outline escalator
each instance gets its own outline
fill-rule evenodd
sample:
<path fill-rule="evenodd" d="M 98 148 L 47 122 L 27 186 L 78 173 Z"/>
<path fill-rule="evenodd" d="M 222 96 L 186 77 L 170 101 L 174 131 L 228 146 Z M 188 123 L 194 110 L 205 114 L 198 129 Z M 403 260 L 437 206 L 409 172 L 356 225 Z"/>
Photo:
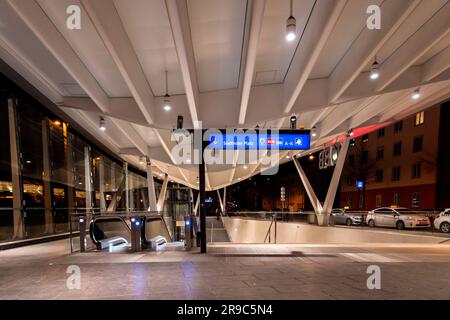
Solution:
<path fill-rule="evenodd" d="M 156 249 L 164 245 L 172 240 L 169 231 L 165 222 L 163 218 L 158 215 L 152 216 L 144 216 L 144 225 L 142 229 L 142 233 L 141 236 L 143 248 L 149 248 Z"/>
<path fill-rule="evenodd" d="M 110 216 L 106 217 L 96 217 L 92 219 L 89 227 L 90 235 L 92 241 L 96 246 L 98 250 L 103 250 L 113 246 L 123 245 L 127 245 L 131 243 L 131 230 L 129 225 L 125 221 L 122 217 L 116 216 Z"/>
<path fill-rule="evenodd" d="M 127 246 L 131 244 L 131 230 L 130 226 L 127 222 L 129 218 L 118 216 L 97 216 L 91 220 L 89 228 L 90 238 L 98 250 L 103 250 L 117 246 Z M 164 220 L 158 215 L 142 216 L 143 226 L 141 236 L 141 241 L 142 248 L 150 248 L 154 249 L 172 241 L 171 237 Z"/>

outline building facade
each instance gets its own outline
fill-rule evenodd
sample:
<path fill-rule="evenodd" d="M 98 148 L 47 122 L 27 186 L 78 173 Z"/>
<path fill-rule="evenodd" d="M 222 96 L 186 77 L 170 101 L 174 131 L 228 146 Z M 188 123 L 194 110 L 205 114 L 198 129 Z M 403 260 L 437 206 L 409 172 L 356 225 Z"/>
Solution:
<path fill-rule="evenodd" d="M 438 194 L 448 194 L 448 190 L 441 190 L 443 177 L 437 173 L 442 172 L 448 164 L 441 160 L 444 155 L 448 154 L 446 144 L 450 137 L 439 139 L 442 127 L 448 122 L 448 103 L 441 103 L 365 135 L 353 139 L 350 145 L 341 179 L 341 206 L 356 210 L 371 210 L 378 207 L 387 206 L 399 206 L 417 210 L 425 210 L 445 207 L 448 196 Z"/>
<path fill-rule="evenodd" d="M 148 209 L 147 180 L 146 173 L 111 155 L 109 151 L 97 145 L 72 128 L 72 123 L 55 115 L 41 103 L 18 86 L 4 74 L 0 72 L 0 243 L 63 234 L 69 231 L 70 214 L 78 210 L 105 210 L 116 197 L 115 210 L 132 209 L 139 210 Z M 128 189 L 123 188 L 126 176 Z M 128 197 L 128 205 L 124 202 Z"/>

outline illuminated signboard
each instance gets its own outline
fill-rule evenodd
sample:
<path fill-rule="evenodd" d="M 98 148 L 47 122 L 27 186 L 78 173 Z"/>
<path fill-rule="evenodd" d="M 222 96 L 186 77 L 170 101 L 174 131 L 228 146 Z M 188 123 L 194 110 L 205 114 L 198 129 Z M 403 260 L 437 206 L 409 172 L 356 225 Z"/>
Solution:
<path fill-rule="evenodd" d="M 364 189 L 364 181 L 362 180 L 357 180 L 356 183 L 356 188 L 359 189 Z"/>
<path fill-rule="evenodd" d="M 213 199 L 210 197 L 206 198 L 205 199 L 205 203 L 213 203 Z"/>
<path fill-rule="evenodd" d="M 240 132 L 228 133 L 224 131 L 220 133 L 213 133 L 209 135 L 209 148 L 216 149 L 244 149 L 248 150 L 263 149 L 295 150 L 309 150 L 311 141 L 309 130 L 282 130 L 271 132 L 269 129 L 268 131 L 260 132 L 252 131 L 248 133 Z"/>

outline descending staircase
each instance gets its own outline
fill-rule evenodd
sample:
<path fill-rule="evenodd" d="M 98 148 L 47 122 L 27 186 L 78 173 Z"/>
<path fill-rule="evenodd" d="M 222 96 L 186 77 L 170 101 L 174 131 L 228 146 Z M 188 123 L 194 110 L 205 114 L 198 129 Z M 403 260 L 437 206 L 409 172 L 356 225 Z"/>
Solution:
<path fill-rule="evenodd" d="M 206 217 L 206 238 L 207 242 L 230 242 L 227 232 L 225 228 L 221 219 L 217 220 L 217 218 L 215 217 Z"/>

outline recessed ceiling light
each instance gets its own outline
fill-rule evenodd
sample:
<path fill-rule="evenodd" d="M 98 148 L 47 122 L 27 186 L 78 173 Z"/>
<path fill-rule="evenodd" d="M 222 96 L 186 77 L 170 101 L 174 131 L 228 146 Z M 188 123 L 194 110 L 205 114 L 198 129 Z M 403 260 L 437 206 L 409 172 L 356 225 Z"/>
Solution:
<path fill-rule="evenodd" d="M 169 111 L 171 110 L 170 99 L 170 95 L 168 93 L 168 72 L 166 69 L 165 74 L 165 85 L 166 93 L 164 97 L 164 105 L 163 107 L 165 111 Z"/>
<path fill-rule="evenodd" d="M 379 78 L 379 65 L 377 61 L 375 60 L 371 67 L 370 75 L 370 79 L 373 80 L 375 80 Z"/>
<path fill-rule="evenodd" d="M 416 100 L 420 98 L 421 94 L 420 92 L 420 88 L 416 88 L 418 89 L 414 90 L 412 97 L 412 98 Z"/>
<path fill-rule="evenodd" d="M 100 117 L 99 124 L 99 129 L 102 131 L 106 131 L 106 127 L 104 118 L 102 117 Z"/>
<path fill-rule="evenodd" d="M 246 165 L 243 166 L 244 169 L 248 169 L 248 166 Z"/>

